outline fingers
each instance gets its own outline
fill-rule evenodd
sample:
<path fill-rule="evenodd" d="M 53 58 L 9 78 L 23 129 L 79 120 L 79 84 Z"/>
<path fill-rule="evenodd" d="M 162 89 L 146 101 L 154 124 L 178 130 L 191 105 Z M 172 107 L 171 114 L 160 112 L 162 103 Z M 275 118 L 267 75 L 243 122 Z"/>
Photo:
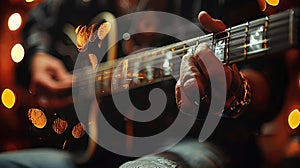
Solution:
<path fill-rule="evenodd" d="M 202 12 L 199 13 L 198 18 L 199 21 L 201 25 L 206 31 L 211 32 L 217 32 L 225 30 L 226 28 L 225 24 L 220 20 L 212 18 L 207 12 L 202 11 Z"/>
<path fill-rule="evenodd" d="M 35 94 L 39 94 L 54 95 L 63 95 L 68 93 L 71 91 L 72 83 L 72 79 L 56 80 L 52 79 L 52 77 L 48 74 L 44 74 L 43 76 L 39 77 L 39 79 L 38 80 L 34 80 L 34 82 L 32 82 L 30 86 L 30 90 Z"/>
<path fill-rule="evenodd" d="M 50 106 L 52 108 L 58 108 L 69 105 L 72 101 L 71 93 L 72 83 L 72 75 L 68 73 L 62 62 L 56 58 L 46 53 L 38 52 L 33 58 L 31 66 L 31 71 L 32 77 L 30 87 L 30 93 L 37 97 L 37 100 L 42 107 Z"/>
<path fill-rule="evenodd" d="M 185 55 L 182 59 L 180 71 L 180 79 L 176 85 L 176 102 L 179 107 L 185 110 L 190 110 L 194 108 L 195 104 L 202 105 L 209 105 L 210 100 L 211 96 L 218 98 L 221 95 L 216 95 L 215 91 L 213 95 L 211 95 L 211 90 L 213 88 L 218 92 L 219 90 L 224 91 L 220 93 L 224 93 L 226 91 L 225 84 L 225 75 L 229 77 L 229 81 L 231 81 L 231 74 L 232 72 L 230 66 L 227 73 L 226 71 L 227 69 L 226 67 L 224 73 L 224 68 L 222 63 L 217 59 L 212 51 L 206 43 L 201 43 L 197 48 L 193 55 Z M 204 109 L 207 107 L 202 107 L 200 108 Z M 211 81 L 213 81 L 212 85 L 211 87 Z M 187 106 L 191 106 L 190 108 Z"/>
<path fill-rule="evenodd" d="M 39 52 L 34 56 L 31 67 L 32 80 L 31 81 L 30 90 L 35 94 L 49 94 L 53 95 L 60 94 L 60 93 L 64 94 L 70 90 L 72 86 L 72 75 L 68 73 L 62 62 L 56 58 L 46 53 L 43 53 Z"/>
<path fill-rule="evenodd" d="M 65 84 L 69 84 L 69 87 L 72 83 L 72 75 L 67 71 L 65 67 L 61 61 L 56 62 L 58 63 L 52 64 L 50 65 L 54 66 L 52 68 L 53 78 L 59 81 L 63 81 Z"/>
<path fill-rule="evenodd" d="M 175 91 L 176 98 L 176 102 L 177 106 L 181 112 L 185 112 L 192 115 L 193 116 L 197 117 L 198 107 L 199 109 L 199 104 L 196 103 L 191 100 L 184 91 L 184 90 L 181 84 L 180 80 L 178 80 L 176 84 Z"/>
<path fill-rule="evenodd" d="M 48 77 L 45 76 L 48 74 L 44 74 L 46 75 L 40 78 L 39 79 L 39 80 L 34 83 L 31 84 L 30 88 L 31 92 L 33 89 L 33 93 L 37 101 L 40 106 L 41 107 L 48 110 L 59 109 L 66 107 L 67 107 L 72 104 L 73 100 L 71 94 L 70 82 L 66 80 L 60 81 L 56 81 Z"/>
<path fill-rule="evenodd" d="M 203 82 L 207 80 L 205 78 L 200 71 L 202 71 L 202 69 L 197 67 L 198 63 L 197 63 L 194 55 L 185 55 L 182 59 L 182 61 L 180 71 L 180 83 L 182 87 L 182 91 L 186 94 L 186 96 L 190 98 L 191 101 L 197 101 L 195 100 L 199 99 L 199 94 L 200 92 L 200 95 L 205 95 L 205 87 L 206 87 Z M 199 92 L 196 92 L 198 91 L 199 89 Z"/>
<path fill-rule="evenodd" d="M 209 82 L 206 81 L 208 81 L 203 73 L 205 70 L 200 67 L 197 58 L 196 60 L 197 56 L 195 55 L 187 54 L 189 55 L 185 55 L 182 59 L 180 71 L 180 78 L 177 83 L 176 86 L 176 102 L 181 111 L 186 112 L 190 113 L 188 114 L 196 115 L 198 111 L 199 107 L 199 106 L 203 100 L 203 98 L 207 97 L 205 89 L 209 88 Z"/>
<path fill-rule="evenodd" d="M 67 80 L 57 81 L 50 78 L 52 77 L 47 77 L 46 73 L 43 77 L 39 78 L 40 79 L 31 85 L 31 90 L 35 90 L 34 95 L 37 99 L 39 106 L 43 108 L 48 110 L 52 110 L 64 108 L 70 106 L 73 102 L 73 100 L 71 94 L 71 86 L 69 81 Z"/>
<path fill-rule="evenodd" d="M 49 93 L 50 94 L 64 94 L 67 92 L 69 92 L 72 86 L 72 78 L 73 76 L 67 72 L 63 65 L 57 64 L 56 67 L 53 67 L 53 70 L 47 74 L 44 75 L 44 78 L 40 79 L 41 84 L 42 84 Z"/>

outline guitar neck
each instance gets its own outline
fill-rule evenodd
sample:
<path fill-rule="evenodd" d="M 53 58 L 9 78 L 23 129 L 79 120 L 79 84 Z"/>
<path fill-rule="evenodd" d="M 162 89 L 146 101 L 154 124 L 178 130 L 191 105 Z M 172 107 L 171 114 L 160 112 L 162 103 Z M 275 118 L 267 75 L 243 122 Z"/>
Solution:
<path fill-rule="evenodd" d="M 229 64 L 267 55 L 288 49 L 299 45 L 299 9 L 291 9 L 277 14 L 241 24 L 240 25 L 229 28 L 222 32 L 214 34 L 209 34 L 173 44 L 139 53 L 134 54 L 114 61 L 100 64 L 97 69 L 96 80 L 99 84 L 97 87 L 97 92 L 103 94 L 109 94 L 113 91 L 120 91 L 126 89 L 138 87 L 170 79 L 179 77 L 180 64 L 182 56 L 188 53 L 193 53 L 198 45 L 198 44 L 207 42 L 217 58 L 224 64 Z"/>

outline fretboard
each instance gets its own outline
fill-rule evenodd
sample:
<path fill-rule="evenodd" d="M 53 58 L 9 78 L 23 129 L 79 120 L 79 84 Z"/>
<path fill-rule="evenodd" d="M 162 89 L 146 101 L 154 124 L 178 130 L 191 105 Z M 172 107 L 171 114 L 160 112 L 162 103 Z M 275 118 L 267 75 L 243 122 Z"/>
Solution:
<path fill-rule="evenodd" d="M 292 9 L 277 14 L 241 24 L 240 25 L 229 28 L 222 32 L 214 34 L 208 34 L 204 36 L 194 38 L 184 41 L 158 48 L 138 53 L 110 62 L 99 64 L 96 73 L 96 80 L 99 84 L 96 91 L 102 94 L 108 94 L 112 91 L 120 91 L 126 89 L 138 87 L 179 77 L 180 64 L 182 56 L 188 53 L 193 53 L 198 45 L 201 43 L 207 43 L 220 61 L 225 64 L 229 64 L 267 55 L 288 49 L 292 47 L 298 47 L 300 35 L 299 30 L 299 9 Z"/>

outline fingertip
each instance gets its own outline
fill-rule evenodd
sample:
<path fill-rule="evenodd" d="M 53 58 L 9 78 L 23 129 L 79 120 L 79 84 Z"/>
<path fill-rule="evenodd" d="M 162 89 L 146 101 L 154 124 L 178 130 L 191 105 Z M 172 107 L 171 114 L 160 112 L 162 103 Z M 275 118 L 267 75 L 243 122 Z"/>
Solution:
<path fill-rule="evenodd" d="M 184 55 L 183 54 L 182 60 L 182 64 L 185 62 L 189 60 L 189 58 L 193 56 L 193 54 L 192 53 L 188 53 Z"/>
<path fill-rule="evenodd" d="M 206 11 L 203 11 L 199 12 L 198 17 L 199 22 L 200 21 L 204 19 L 208 14 Z"/>
<path fill-rule="evenodd" d="M 225 30 L 226 28 L 225 24 L 220 20 L 212 18 L 207 12 L 203 11 L 201 11 L 198 16 L 198 19 L 203 29 L 204 29 L 209 32 L 217 32 Z"/>
<path fill-rule="evenodd" d="M 209 48 L 209 47 L 207 43 L 200 43 L 197 47 L 195 51 L 195 55 L 200 56 L 206 55 L 208 53 L 206 52 Z M 202 53 L 205 52 L 205 54 Z"/>
<path fill-rule="evenodd" d="M 208 43 L 200 43 L 197 47 L 196 51 L 198 49 L 209 49 Z"/>
<path fill-rule="evenodd" d="M 209 24 L 209 23 L 212 19 L 210 15 L 205 11 L 201 11 L 198 16 L 198 20 L 203 28 L 206 29 L 206 26 L 205 25 Z"/>

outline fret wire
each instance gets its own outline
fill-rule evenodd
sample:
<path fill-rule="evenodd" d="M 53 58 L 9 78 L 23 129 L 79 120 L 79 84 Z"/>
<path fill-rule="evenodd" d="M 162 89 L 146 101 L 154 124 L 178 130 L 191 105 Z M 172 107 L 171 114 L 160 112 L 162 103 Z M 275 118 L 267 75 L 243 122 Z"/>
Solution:
<path fill-rule="evenodd" d="M 99 90 L 99 89 L 94 92 L 97 94 L 101 94 L 102 96 L 105 95 L 111 94 L 111 88 L 103 89 L 105 90 L 103 93 L 103 90 Z M 158 77 L 158 79 L 154 79 L 151 83 L 152 84 L 157 83 L 163 81 L 169 80 L 173 78 L 169 76 L 170 77 L 164 77 L 163 79 L 159 79 Z M 142 83 L 138 85 L 131 88 L 130 89 L 142 87 L 150 84 L 146 82 L 144 83 Z M 114 90 L 114 92 L 119 92 L 124 90 L 127 88 L 119 88 L 119 90 Z"/>
<path fill-rule="evenodd" d="M 288 12 L 290 13 L 285 13 L 277 15 L 274 15 L 268 18 L 265 18 L 264 25 L 264 36 L 263 40 L 257 42 L 258 45 L 260 43 L 264 45 L 264 51 L 269 50 L 267 43 L 270 41 L 277 41 L 281 38 L 273 38 L 271 39 L 267 37 L 271 33 L 276 33 L 281 32 L 285 29 L 278 29 L 277 27 L 285 26 L 286 22 L 279 19 L 284 19 L 284 18 L 288 19 L 293 22 L 293 23 L 289 22 L 289 24 L 294 24 L 292 12 Z M 247 40 L 249 36 L 249 22 L 248 22 L 241 26 L 245 26 L 244 30 L 242 29 L 245 35 L 244 42 L 241 46 L 238 46 L 239 40 L 231 40 L 241 35 L 240 31 L 240 26 L 235 26 L 237 28 L 230 30 L 238 33 L 230 33 L 230 39 L 226 45 L 230 46 L 230 51 L 228 51 L 227 55 L 236 50 L 240 49 L 241 47 L 244 48 L 244 52 L 240 55 L 244 55 L 245 60 L 248 54 L 247 48 L 250 47 Z M 178 50 L 175 49 L 174 54 L 177 52 L 183 52 L 179 55 L 184 55 L 184 51 L 186 51 L 189 49 L 195 49 L 196 45 L 193 45 L 185 48 L 185 44 L 196 42 L 196 44 L 209 41 L 212 41 L 213 45 L 216 40 L 225 39 L 227 38 L 219 38 L 215 39 L 213 35 L 209 34 L 209 35 L 199 37 L 173 44 L 167 46 L 162 49 L 169 50 L 175 47 L 183 47 Z M 142 53 L 134 54 L 127 58 L 131 61 L 138 58 L 142 60 L 147 56 L 151 56 L 154 52 L 158 53 L 158 56 L 154 58 L 150 58 L 152 61 L 152 63 L 156 63 L 165 57 L 164 55 L 159 52 L 162 48 L 157 49 L 148 51 Z M 110 64 L 99 64 L 99 66 L 103 66 L 100 71 L 110 71 L 106 74 L 100 74 L 106 77 L 110 74 L 115 67 L 120 63 L 120 60 L 114 60 L 113 66 L 106 66 Z M 256 24 L 250 26 L 259 28 L 258 24 L 260 20 L 251 22 Z M 179 57 L 175 54 L 170 61 L 174 61 L 172 60 Z M 291 25 L 287 31 L 287 32 L 291 29 Z M 212 50 L 214 47 L 212 44 Z M 133 68 L 132 66 L 129 68 Z M 258 51 L 253 51 L 256 52 Z"/>
<path fill-rule="evenodd" d="M 144 58 L 147 56 L 151 56 L 153 52 L 158 51 L 162 49 L 160 48 L 158 48 L 156 49 L 139 53 L 131 55 L 130 55 L 127 57 L 126 57 L 129 61 L 133 60 L 136 61 L 137 57 Z M 208 36 L 207 36 L 200 38 L 196 38 L 180 43 L 180 45 L 185 45 L 183 44 L 189 43 L 193 41 L 199 41 L 204 42 L 208 41 L 210 37 Z M 111 68 L 111 64 L 109 64 L 108 68 L 103 68 L 107 65 L 106 63 L 102 63 L 101 65 L 103 70 L 108 69 L 115 68 L 116 66 L 120 61 L 121 60 L 115 60 L 112 67 Z M 164 47 L 164 50 L 166 50 L 174 48 L 175 46 L 179 46 L 176 42 L 176 45 L 172 45 Z M 157 57 L 153 58 L 150 58 L 150 60 L 161 59 L 161 57 L 159 56 L 163 56 L 162 58 L 165 56 L 161 54 Z M 188 47 L 186 50 L 191 48 L 192 47 Z M 181 49 L 180 51 L 182 51 Z M 149 52 L 151 51 L 151 53 Z M 155 52 L 157 53 L 159 52 Z M 122 61 L 122 58 L 121 59 Z"/>
<path fill-rule="evenodd" d="M 249 22 L 246 22 L 245 26 L 245 30 L 244 45 L 244 60 L 248 59 L 247 58 L 247 47 L 248 39 L 247 41 L 249 34 L 248 35 L 249 27 Z"/>
<path fill-rule="evenodd" d="M 181 53 L 185 50 L 186 51 L 191 48 L 195 47 L 193 46 L 189 46 L 191 47 L 188 47 L 184 49 L 176 50 L 173 54 Z M 161 59 L 165 57 L 158 57 L 158 59 L 154 60 L 156 59 L 152 59 L 152 61 L 151 61 L 153 64 L 160 63 L 161 63 Z M 177 58 L 179 58 L 183 56 L 181 55 L 173 55 L 173 56 L 170 60 Z M 149 62 L 149 61 L 143 61 L 139 64 L 145 65 L 144 64 Z M 116 68 L 116 67 L 115 65 L 113 68 L 109 68 L 112 69 Z M 160 56 L 165 56 L 161 54 L 160 54 Z M 129 66 L 130 69 L 132 66 Z"/>
<path fill-rule="evenodd" d="M 101 74 L 102 76 L 103 74 L 103 79 L 110 79 L 111 81 L 112 76 L 113 72 L 112 74 L 113 71 L 109 71 L 109 73 Z M 90 79 L 94 80 L 95 76 L 94 77 L 95 73 L 90 73 L 92 74 L 85 75 L 89 77 L 87 78 Z M 82 85 L 79 85 L 79 87 L 86 86 L 89 84 L 87 83 L 79 83 Z M 181 55 L 176 55 L 171 59 L 177 58 L 183 56 Z M 85 79 L 80 79 L 83 80 L 87 80 Z M 92 75 L 92 76 L 89 75 L 93 74 Z M 115 68 L 110 68 L 113 69 Z M 109 88 L 111 87 L 110 85 Z"/>
<path fill-rule="evenodd" d="M 225 57 L 225 63 L 228 64 L 229 62 L 229 50 L 230 36 L 230 27 L 228 33 L 227 31 L 228 35 L 227 33 L 227 38 L 225 39 L 227 39 L 225 47 L 226 48 Z"/>
<path fill-rule="evenodd" d="M 265 21 L 264 26 L 264 32 L 268 31 L 270 33 L 278 34 L 278 33 L 282 32 L 282 26 L 287 24 L 285 23 L 288 21 L 280 22 L 282 23 L 278 22 L 277 23 L 276 21 L 276 26 L 274 26 L 275 23 L 271 24 L 271 28 L 267 28 L 269 25 L 269 20 L 267 16 L 266 18 L 264 19 L 268 21 Z M 239 39 L 237 40 L 232 40 L 232 37 L 237 36 L 241 36 L 241 34 L 231 34 L 230 43 L 230 45 L 235 45 L 237 44 Z M 269 41 L 266 39 L 268 39 L 266 34 L 265 33 L 264 39 L 264 43 L 263 43 L 265 47 L 263 48 L 268 48 L 265 46 L 267 46 L 266 42 Z M 281 28 L 279 29 L 270 29 L 273 28 L 276 27 Z M 258 25 L 254 26 L 256 27 L 260 26 Z M 288 31 L 287 29 L 286 31 Z M 276 30 L 276 33 L 275 32 Z"/>
<path fill-rule="evenodd" d="M 163 49 L 164 50 L 169 50 L 173 48 L 178 46 L 182 46 L 187 43 L 190 43 L 194 41 L 197 42 L 198 40 L 202 41 L 200 40 L 205 40 L 211 38 L 208 36 L 200 36 L 202 37 L 197 37 L 192 39 L 177 43 L 165 46 L 166 47 L 162 47 L 155 49 L 151 50 L 142 52 L 140 53 L 130 55 L 126 58 L 129 60 L 134 59 L 132 60 L 136 60 L 138 58 L 136 57 L 144 58 L 146 56 L 151 56 L 151 53 L 149 52 L 157 52 L 157 53 Z M 106 63 L 102 63 L 102 66 L 105 66 Z M 113 61 L 116 62 L 118 62 L 118 60 Z M 113 63 L 115 64 L 117 63 Z"/>
<path fill-rule="evenodd" d="M 108 69 L 110 73 L 109 74 L 105 74 L 104 75 L 106 75 L 112 74 L 112 70 L 116 68 L 115 64 L 116 65 L 115 63 L 114 66 L 108 67 L 110 68 L 101 69 L 100 72 L 108 71 Z M 191 48 L 196 47 L 196 45 L 192 46 L 191 46 L 184 49 L 177 50 L 173 53 L 177 54 L 175 53 L 178 52 L 186 51 Z M 234 50 L 239 48 L 243 46 L 237 46 L 239 47 L 234 47 L 229 50 Z M 258 43 L 263 43 L 265 42 L 265 38 L 264 40 L 258 41 Z M 175 57 L 171 58 L 173 59 L 178 57 L 176 54 Z M 247 47 L 251 44 L 246 44 L 246 48 Z M 163 57 L 158 57 L 156 58 L 160 59 Z M 156 61 L 152 63 L 154 63 L 154 64 L 158 62 Z M 131 68 L 132 68 L 132 66 L 128 67 Z M 159 62 L 161 61 L 159 60 L 158 60 Z M 99 75 L 103 75 L 104 74 L 102 74 Z M 159 55 L 162 56 L 164 55 Z M 153 60 L 155 60 L 154 58 Z M 170 61 L 172 61 L 171 59 Z M 142 63 L 143 65 L 143 62 Z"/>
<path fill-rule="evenodd" d="M 112 67 L 111 68 L 98 71 L 99 72 L 103 72 L 107 71 L 110 73 L 102 74 L 104 73 L 98 74 L 96 75 L 101 76 L 105 79 L 110 78 L 108 77 L 112 77 L 113 71 L 116 67 L 117 66 L 114 66 Z M 94 77 L 95 73 L 91 72 L 93 73 L 87 74 L 85 74 L 87 79 L 82 79 L 80 80 L 85 80 L 90 79 L 94 80 Z M 174 60 L 175 58 L 179 58 L 183 56 L 184 55 L 174 55 L 170 61 Z M 156 60 L 158 61 L 153 62 L 153 64 L 161 63 L 161 60 Z M 128 66 L 128 68 L 132 69 L 132 66 Z M 192 47 L 195 47 L 193 46 L 190 47 L 185 50 L 187 50 Z M 143 64 L 144 64 L 144 62 L 140 63 Z M 160 58 L 162 58 L 161 56 Z M 180 54 L 180 51 L 179 52 Z M 108 71 L 109 70 L 111 71 Z"/>
<path fill-rule="evenodd" d="M 268 45 L 267 40 L 268 42 L 267 38 L 267 34 L 269 23 L 269 18 L 267 15 L 265 18 L 264 31 L 263 29 L 264 37 L 264 43 L 263 48 L 268 48 L 268 46 L 267 43 Z"/>
<path fill-rule="evenodd" d="M 112 77 L 113 71 L 111 71 L 113 70 L 109 71 L 109 73 L 101 74 L 104 80 L 105 79 L 111 79 Z M 170 59 L 171 62 L 173 59 L 180 57 L 181 57 L 184 55 L 182 54 L 178 55 L 174 55 L 171 61 Z M 94 76 L 93 75 L 91 79 L 90 73 L 89 75 L 87 75 L 89 79 L 90 79 L 94 80 Z M 197 45 L 193 46 L 188 47 L 190 48 L 194 47 Z M 158 60 L 160 64 L 162 62 Z M 132 68 L 132 66 L 127 67 L 130 68 Z M 83 86 L 85 86 L 85 83 L 83 83 Z M 155 65 L 157 62 L 154 62 Z M 114 68 L 110 68 L 110 69 L 114 69 L 115 67 Z M 178 51 L 179 53 L 181 52 L 179 51 Z M 106 71 L 108 70 L 106 69 L 105 69 Z M 93 72 L 92 74 L 94 74 Z"/>
<path fill-rule="evenodd" d="M 112 77 L 113 71 L 109 71 L 109 73 L 103 74 L 101 75 L 105 75 L 102 77 L 105 79 L 110 79 Z M 183 54 L 179 55 L 175 55 L 171 58 L 174 59 L 180 57 L 184 56 L 183 55 Z M 90 77 L 88 78 L 94 80 L 94 76 L 92 76 L 93 78 Z M 232 63 L 235 61 L 228 61 L 228 63 Z M 188 47 L 190 48 L 197 46 L 196 45 L 192 46 Z M 113 67 L 109 69 L 113 69 L 116 67 Z M 129 68 L 132 68 L 132 66 L 129 66 Z M 82 85 L 85 86 L 85 83 Z M 156 63 L 158 62 L 154 62 L 154 64 Z M 89 73 L 88 76 L 90 75 Z M 170 61 L 172 61 L 171 59 Z M 106 70 L 108 70 L 107 68 Z"/>
<path fill-rule="evenodd" d="M 99 74 L 101 77 L 101 75 L 104 77 L 102 78 L 107 78 L 111 76 L 112 76 L 113 72 L 113 70 L 117 67 L 115 66 L 111 66 L 111 67 L 103 69 L 102 69 L 98 72 L 107 72 L 107 71 L 110 73 L 103 74 Z M 176 50 L 173 54 L 180 53 L 185 50 L 186 51 L 191 48 L 196 47 L 196 45 L 192 46 L 190 46 L 185 49 Z M 175 60 L 173 59 L 181 57 L 184 55 L 180 54 L 182 55 L 174 55 L 170 61 Z M 152 65 L 153 63 L 154 65 L 158 63 L 161 63 L 161 60 L 156 60 L 158 61 L 152 61 Z M 264 41 L 263 39 L 262 41 L 258 41 L 258 43 L 263 43 Z M 164 57 L 159 57 L 162 56 L 164 55 L 161 55 L 158 57 L 156 57 L 160 59 Z M 128 68 L 132 69 L 134 67 L 130 66 Z M 250 44 L 246 44 L 247 48 Z M 231 50 L 233 50 L 236 48 L 231 48 Z M 144 64 L 143 60 L 141 63 L 142 64 Z M 240 47 L 235 47 L 238 48 L 243 46 L 238 46 Z M 91 74 L 86 74 L 89 75 Z M 116 65 L 115 63 L 114 65 Z M 92 74 L 94 74 L 93 72 Z"/>
<path fill-rule="evenodd" d="M 282 38 L 288 38 L 284 36 L 273 36 L 272 38 L 268 38 L 267 35 L 268 34 L 272 33 L 273 34 L 288 34 L 288 31 L 283 29 L 283 28 L 278 29 L 274 30 L 273 28 L 273 30 L 267 29 L 267 27 L 264 30 L 265 32 L 268 31 L 268 33 L 266 33 L 264 39 L 254 44 L 260 44 L 258 43 L 264 44 L 264 48 L 268 48 L 268 44 L 267 46 L 268 41 L 279 41 L 284 39 Z M 234 46 L 236 47 L 231 46 L 230 51 L 231 54 L 233 50 L 234 51 L 235 51 L 241 48 L 243 46 Z M 246 44 L 246 46 L 244 43 L 244 48 L 250 47 L 248 46 L 251 44 Z M 229 44 L 232 44 L 233 42 L 234 41 L 230 41 Z M 264 26 L 266 26 L 270 25 L 269 24 L 268 22 L 267 25 Z M 234 44 L 237 45 L 238 41 L 237 43 Z"/>

